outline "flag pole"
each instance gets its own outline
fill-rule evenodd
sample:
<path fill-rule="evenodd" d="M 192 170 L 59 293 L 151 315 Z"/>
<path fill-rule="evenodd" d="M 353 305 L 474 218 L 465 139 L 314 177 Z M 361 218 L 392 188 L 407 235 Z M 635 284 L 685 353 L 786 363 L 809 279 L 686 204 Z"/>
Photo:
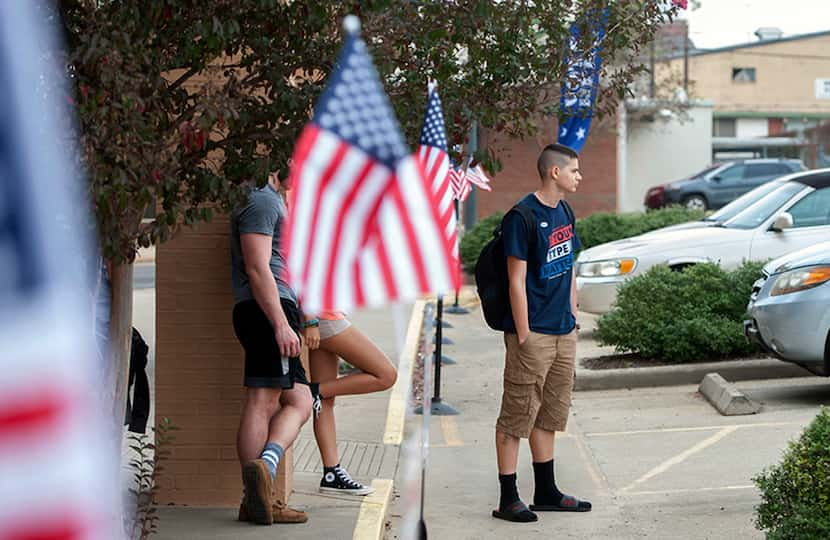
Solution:
<path fill-rule="evenodd" d="M 455 296 L 453 305 L 446 309 L 446 313 L 459 315 L 468 314 L 469 310 L 459 305 L 459 288 L 455 288 Z M 453 200 L 456 219 L 456 224 L 460 223 L 460 202 L 456 197 Z M 460 253 L 458 258 L 459 272 L 463 277 L 463 272 L 461 266 Z"/>

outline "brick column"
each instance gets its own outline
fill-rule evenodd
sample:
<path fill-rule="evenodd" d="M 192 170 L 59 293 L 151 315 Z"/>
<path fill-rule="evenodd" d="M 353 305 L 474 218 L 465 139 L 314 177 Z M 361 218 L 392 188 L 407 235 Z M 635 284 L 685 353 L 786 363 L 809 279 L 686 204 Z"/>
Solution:
<path fill-rule="evenodd" d="M 234 335 L 231 316 L 233 303 L 230 276 L 229 229 L 228 216 L 219 215 L 210 223 L 181 231 L 176 238 L 158 247 L 156 257 L 156 370 L 155 393 L 157 420 L 166 417 L 177 427 L 171 455 L 160 478 L 159 503 L 231 506 L 239 505 L 242 487 L 235 445 L 236 434 L 243 398 L 243 352 Z M 293 456 L 290 448 L 280 466 L 277 481 L 277 497 L 285 501 L 293 486 Z"/>

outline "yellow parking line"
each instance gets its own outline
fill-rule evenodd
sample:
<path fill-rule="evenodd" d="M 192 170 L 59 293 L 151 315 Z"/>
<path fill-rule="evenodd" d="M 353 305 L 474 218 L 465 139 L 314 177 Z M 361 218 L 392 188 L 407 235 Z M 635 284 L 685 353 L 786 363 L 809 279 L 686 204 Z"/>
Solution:
<path fill-rule="evenodd" d="M 442 434 L 447 447 L 457 447 L 465 445 L 461 437 L 455 417 L 451 416 L 441 416 L 440 419 Z"/>
<path fill-rule="evenodd" d="M 424 317 L 425 300 L 417 300 L 413 306 L 403 349 L 400 355 L 398 363 L 398 376 L 389 398 L 386 426 L 383 440 L 385 444 L 400 445 L 402 441 L 406 416 L 406 409 L 411 390 L 412 372 L 414 361 L 417 355 L 420 335 Z"/>
<path fill-rule="evenodd" d="M 355 528 L 353 534 L 353 540 L 382 540 L 384 533 L 384 527 L 387 510 L 392 494 L 393 481 L 389 479 L 374 479 L 371 485 L 375 490 L 375 492 L 364 497 L 361 503 L 360 510 Z"/>

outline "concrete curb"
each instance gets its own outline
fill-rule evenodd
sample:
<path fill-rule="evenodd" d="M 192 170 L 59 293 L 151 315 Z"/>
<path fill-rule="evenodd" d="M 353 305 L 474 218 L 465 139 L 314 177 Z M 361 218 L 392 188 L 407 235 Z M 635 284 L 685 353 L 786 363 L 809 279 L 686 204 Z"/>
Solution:
<path fill-rule="evenodd" d="M 353 540 L 382 540 L 384 536 L 384 528 L 386 515 L 392 496 L 393 481 L 389 479 L 376 479 L 372 481 L 372 486 L 376 491 L 372 494 L 365 496 L 361 504 L 360 511 L 353 534 Z"/>
<path fill-rule="evenodd" d="M 760 409 L 759 404 L 749 399 L 748 397 L 717 373 L 709 373 L 704 378 L 699 387 L 699 391 L 722 415 L 727 416 L 756 414 Z"/>
<path fill-rule="evenodd" d="M 650 367 L 597 370 L 577 369 L 574 385 L 574 391 L 602 390 L 699 384 L 708 373 L 717 372 L 727 380 L 735 381 L 813 376 L 808 371 L 796 365 L 773 359 L 758 359 L 756 360 L 746 360 Z"/>

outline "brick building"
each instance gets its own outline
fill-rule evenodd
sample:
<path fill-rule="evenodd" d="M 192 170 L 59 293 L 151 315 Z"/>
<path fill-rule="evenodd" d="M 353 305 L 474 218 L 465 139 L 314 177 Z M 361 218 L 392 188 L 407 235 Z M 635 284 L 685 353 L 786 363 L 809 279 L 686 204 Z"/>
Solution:
<path fill-rule="evenodd" d="M 506 211 L 522 196 L 537 189 L 540 182 L 536 168 L 536 162 L 540 151 L 545 145 L 555 142 L 558 127 L 555 119 L 543 120 L 539 133 L 534 137 L 524 139 L 508 138 L 483 130 L 480 136 L 482 146 L 492 146 L 498 149 L 503 168 L 492 179 L 493 192 L 476 191 L 475 214 L 479 220 L 497 211 Z M 577 193 L 567 197 L 579 218 L 598 211 L 614 211 L 618 209 L 618 169 L 620 163 L 617 157 L 619 144 L 615 118 L 606 118 L 601 121 L 595 120 L 586 144 L 580 154 L 580 167 L 584 178 Z"/>

